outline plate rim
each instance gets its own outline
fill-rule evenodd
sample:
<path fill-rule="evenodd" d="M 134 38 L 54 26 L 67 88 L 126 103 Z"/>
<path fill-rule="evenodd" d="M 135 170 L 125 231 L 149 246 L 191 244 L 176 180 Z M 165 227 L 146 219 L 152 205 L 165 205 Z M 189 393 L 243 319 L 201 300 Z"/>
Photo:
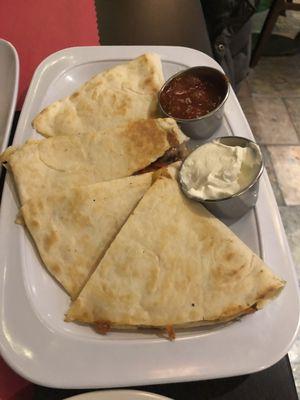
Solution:
<path fill-rule="evenodd" d="M 0 146 L 0 153 L 2 153 L 7 147 L 9 139 L 14 114 L 16 107 L 17 99 L 18 95 L 19 83 L 20 65 L 19 58 L 17 51 L 13 44 L 7 40 L 0 38 L 0 46 L 5 46 L 10 51 L 13 56 L 14 64 L 15 69 L 13 86 L 12 95 L 9 101 L 10 104 L 8 108 L 9 110 L 8 115 L 5 126 L 2 142 Z M 1 172 L 1 167 L 0 170 Z"/>
<path fill-rule="evenodd" d="M 102 398 L 103 393 L 104 394 L 112 394 L 117 393 L 122 396 L 125 395 L 134 395 L 141 396 L 139 400 L 172 400 L 171 398 L 158 394 L 146 391 L 141 390 L 129 389 L 114 389 L 112 390 L 105 390 L 89 392 L 84 393 L 65 398 L 62 400 L 97 400 L 93 397 L 100 395 L 100 399 L 98 400 L 106 400 Z M 131 398 L 125 397 L 126 398 L 121 397 L 120 400 L 128 400 Z"/>

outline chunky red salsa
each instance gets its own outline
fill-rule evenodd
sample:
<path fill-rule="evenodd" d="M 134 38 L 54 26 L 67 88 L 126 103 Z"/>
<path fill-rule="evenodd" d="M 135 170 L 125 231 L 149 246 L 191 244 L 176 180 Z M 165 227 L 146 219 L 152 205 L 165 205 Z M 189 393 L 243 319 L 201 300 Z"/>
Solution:
<path fill-rule="evenodd" d="M 222 90 L 219 83 L 204 76 L 200 76 L 195 72 L 184 74 L 182 74 L 170 81 L 162 91 L 160 97 L 160 102 L 163 109 L 166 113 L 175 118 L 184 119 L 191 119 L 200 117 L 209 113 L 215 109 L 222 101 L 223 97 Z"/>

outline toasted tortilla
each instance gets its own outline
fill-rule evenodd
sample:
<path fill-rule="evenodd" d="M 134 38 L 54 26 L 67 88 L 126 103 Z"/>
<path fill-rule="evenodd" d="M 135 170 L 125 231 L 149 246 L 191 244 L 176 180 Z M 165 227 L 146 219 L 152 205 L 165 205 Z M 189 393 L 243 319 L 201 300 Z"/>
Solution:
<path fill-rule="evenodd" d="M 199 325 L 231 320 L 260 308 L 267 301 L 275 297 L 284 286 L 284 282 L 272 273 L 262 260 L 257 256 L 222 223 L 212 215 L 201 205 L 184 197 L 175 179 L 161 175 L 149 189 L 128 219 L 76 300 L 72 304 L 66 316 L 66 321 L 76 321 L 101 325 L 124 327 L 128 326 L 163 327 Z"/>
<path fill-rule="evenodd" d="M 126 220 L 128 216 L 151 184 L 152 173 L 140 175 L 71 189 L 63 191 L 56 191 L 33 198 L 26 202 L 21 209 L 25 223 L 36 245 L 40 255 L 47 269 L 62 285 L 72 298 L 75 298 L 90 275 L 101 259 L 106 250 Z"/>
<path fill-rule="evenodd" d="M 112 130 L 106 130 L 96 133 L 59 136 L 41 140 L 29 140 L 19 148 L 9 148 L 0 157 L 0 162 L 8 162 L 14 177 L 21 203 L 22 204 L 29 199 L 37 196 L 46 189 L 57 190 L 80 185 L 86 185 L 118 178 L 129 176 L 146 167 L 162 156 L 171 148 L 181 143 L 186 139 L 176 124 L 175 120 L 167 118 L 168 119 L 158 119 L 140 120 L 124 124 Z"/>
<path fill-rule="evenodd" d="M 39 113 L 33 121 L 33 127 L 44 136 L 48 136 L 96 132 L 103 129 L 114 127 L 125 121 L 144 118 L 154 118 L 158 116 L 157 105 L 157 95 L 164 81 L 160 58 L 157 54 L 147 53 L 127 63 L 115 67 L 98 74 L 87 82 L 71 95 L 50 105 Z"/>

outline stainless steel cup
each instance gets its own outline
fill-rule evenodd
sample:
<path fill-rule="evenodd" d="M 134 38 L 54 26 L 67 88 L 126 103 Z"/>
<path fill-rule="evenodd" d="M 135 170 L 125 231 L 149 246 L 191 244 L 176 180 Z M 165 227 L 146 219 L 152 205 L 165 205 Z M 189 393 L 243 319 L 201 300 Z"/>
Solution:
<path fill-rule="evenodd" d="M 237 220 L 245 214 L 253 207 L 254 207 L 257 201 L 259 189 L 259 179 L 262 174 L 264 167 L 263 156 L 257 144 L 250 140 L 242 137 L 234 136 L 227 136 L 214 139 L 228 146 L 238 146 L 245 147 L 250 146 L 257 151 L 257 157 L 259 157 L 260 163 L 257 173 L 253 179 L 246 188 L 232 195 L 225 198 L 209 200 L 193 196 L 189 194 L 181 178 L 181 169 L 179 173 L 179 178 L 182 190 L 188 197 L 201 203 L 211 212 L 220 219 L 227 221 Z"/>
<path fill-rule="evenodd" d="M 230 86 L 228 79 L 224 73 L 215 68 L 204 66 L 196 66 L 179 72 L 171 77 L 170 79 L 165 82 L 160 91 L 158 97 L 159 109 L 163 117 L 169 117 L 175 119 L 178 124 L 186 135 L 194 139 L 206 139 L 211 136 L 218 129 L 221 124 L 224 113 L 224 106 L 229 94 Z M 202 76 L 218 85 L 221 97 L 221 103 L 211 112 L 198 118 L 190 119 L 185 119 L 175 118 L 164 110 L 161 104 L 160 97 L 161 99 L 161 94 L 169 83 L 176 77 L 181 75 L 190 73 L 196 71 L 198 76 Z"/>

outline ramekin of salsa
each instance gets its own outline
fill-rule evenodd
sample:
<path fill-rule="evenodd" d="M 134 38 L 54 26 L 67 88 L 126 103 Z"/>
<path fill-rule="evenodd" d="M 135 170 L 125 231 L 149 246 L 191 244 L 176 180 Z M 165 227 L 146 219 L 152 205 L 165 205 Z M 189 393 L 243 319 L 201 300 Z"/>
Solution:
<path fill-rule="evenodd" d="M 173 117 L 178 123 L 184 132 L 189 136 L 197 139 L 206 138 L 212 135 L 221 124 L 224 111 L 224 105 L 229 93 L 229 83 L 227 77 L 221 72 L 214 68 L 203 66 L 198 66 L 187 69 L 178 73 L 173 76 L 164 84 L 159 93 L 159 104 L 161 112 L 164 116 Z"/>

